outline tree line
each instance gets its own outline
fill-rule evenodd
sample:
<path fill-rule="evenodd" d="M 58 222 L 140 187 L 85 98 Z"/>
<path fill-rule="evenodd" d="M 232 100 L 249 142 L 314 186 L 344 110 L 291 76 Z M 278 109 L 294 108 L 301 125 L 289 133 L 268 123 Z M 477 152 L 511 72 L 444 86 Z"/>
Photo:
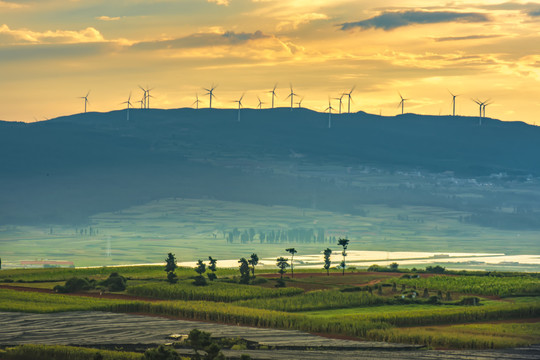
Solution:
<path fill-rule="evenodd" d="M 257 241 L 262 244 L 267 243 L 336 243 L 336 236 L 327 236 L 325 228 L 303 228 L 283 229 L 257 230 L 253 228 L 240 230 L 236 226 L 232 231 L 224 232 L 227 243 L 240 243 L 245 244 Z"/>

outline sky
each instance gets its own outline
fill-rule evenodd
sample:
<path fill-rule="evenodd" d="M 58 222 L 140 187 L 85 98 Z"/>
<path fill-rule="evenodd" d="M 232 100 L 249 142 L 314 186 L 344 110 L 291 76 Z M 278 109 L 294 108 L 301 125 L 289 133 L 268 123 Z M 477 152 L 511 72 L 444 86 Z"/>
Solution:
<path fill-rule="evenodd" d="M 289 106 L 290 84 L 304 107 L 323 112 L 331 99 L 333 109 L 339 110 L 339 96 L 353 88 L 351 110 L 392 116 L 400 113 L 400 93 L 405 99 L 405 112 L 436 115 L 452 114 L 452 93 L 456 95 L 457 115 L 477 116 L 479 108 L 471 99 L 490 100 L 486 116 L 508 121 L 540 122 L 540 3 L 521 1 L 451 1 L 275 0 L 0 0 L 0 120 L 32 122 L 85 111 L 83 97 L 89 92 L 88 111 L 105 112 L 124 108 L 130 94 L 133 105 L 138 106 L 143 94 L 139 86 L 152 88 L 151 108 L 192 107 L 198 93 L 201 107 L 208 107 L 208 98 L 204 89 L 216 85 L 213 107 L 230 108 L 239 106 L 234 102 L 245 93 L 242 103 L 245 107 L 256 108 L 261 100 L 263 108 L 271 106 L 270 90 L 277 84 L 276 106 Z"/>

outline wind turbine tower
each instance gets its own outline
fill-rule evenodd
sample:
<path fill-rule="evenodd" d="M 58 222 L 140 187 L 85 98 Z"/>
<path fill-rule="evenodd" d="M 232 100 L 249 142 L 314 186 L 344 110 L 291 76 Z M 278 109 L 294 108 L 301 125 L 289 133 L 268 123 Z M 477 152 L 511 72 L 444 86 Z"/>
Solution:
<path fill-rule="evenodd" d="M 479 124 L 481 127 L 482 123 L 482 112 L 484 105 L 487 101 L 481 102 L 480 100 L 476 99 L 472 99 L 475 103 L 479 105 Z"/>
<path fill-rule="evenodd" d="M 331 120 L 332 110 L 334 110 L 335 109 L 331 106 L 331 102 L 330 97 L 328 103 L 328 108 L 327 108 L 324 110 L 329 112 L 328 125 L 329 130 L 331 127 Z"/>
<path fill-rule="evenodd" d="M 85 95 L 87 96 L 80 97 L 78 98 L 84 99 L 84 113 L 88 112 L 87 111 L 87 104 L 89 103 L 88 98 L 90 91 L 87 91 L 89 92 Z"/>
<path fill-rule="evenodd" d="M 298 96 L 298 94 L 295 94 L 293 90 L 292 83 L 290 86 L 291 91 L 289 95 L 288 95 L 286 99 L 288 99 L 290 96 L 291 102 L 290 109 L 292 112 L 293 108 L 294 100 L 294 96 Z"/>
<path fill-rule="evenodd" d="M 198 93 L 196 93 L 196 99 L 194 103 L 193 102 L 192 106 L 195 105 L 196 105 L 196 109 L 199 109 L 199 103 L 201 102 L 198 97 Z"/>
<path fill-rule="evenodd" d="M 132 106 L 131 102 L 130 101 L 132 93 L 130 92 L 129 96 L 127 101 L 126 101 L 121 104 L 127 104 L 127 121 L 129 121 L 129 112 L 130 106 Z"/>
<path fill-rule="evenodd" d="M 456 97 L 461 96 L 459 95 L 455 95 L 451 92 L 449 91 L 450 95 L 451 93 L 452 99 L 453 115 L 455 118 L 455 109 L 456 101 Z"/>
<path fill-rule="evenodd" d="M 147 109 L 150 109 L 150 100 L 151 96 L 153 99 L 153 97 L 150 93 L 151 90 L 154 90 L 152 89 L 148 89 L 146 90 L 147 94 L 146 99 L 147 97 L 146 103 Z"/>
<path fill-rule="evenodd" d="M 339 100 L 339 114 L 343 113 L 342 112 L 342 101 L 343 97 L 347 94 L 343 93 L 340 97 L 336 98 L 333 99 L 335 100 Z"/>
<path fill-rule="evenodd" d="M 216 96 L 213 93 L 213 92 L 217 86 L 212 85 L 212 87 L 210 89 L 204 88 L 203 89 L 208 92 L 204 95 L 209 95 L 209 107 L 211 110 L 212 106 L 212 98 Z"/>
<path fill-rule="evenodd" d="M 257 98 L 259 103 L 258 104 L 258 108 L 261 109 L 262 109 L 262 104 L 263 106 L 264 102 L 263 103 L 258 95 Z"/>
<path fill-rule="evenodd" d="M 142 99 L 141 108 L 147 108 L 147 98 L 148 94 L 146 89 L 139 85 L 139 87 L 143 92 L 143 97 Z"/>
<path fill-rule="evenodd" d="M 352 98 L 351 93 L 352 95 L 352 93 L 355 89 L 356 85 L 355 87 L 354 85 L 348 93 L 344 93 L 343 95 L 348 97 L 348 112 L 349 114 L 351 110 L 350 109 Z"/>
<path fill-rule="evenodd" d="M 404 104 L 406 100 L 409 100 L 407 99 L 402 97 L 402 96 L 399 92 L 399 95 L 401 99 L 400 104 L 399 102 L 398 107 L 401 106 L 402 112 L 402 116 L 404 113 Z"/>
<path fill-rule="evenodd" d="M 237 103 L 238 103 L 238 122 L 240 122 L 240 113 L 242 106 L 242 100 L 244 96 L 244 95 L 243 93 L 239 100 L 233 101 Z"/>
<path fill-rule="evenodd" d="M 481 115 L 485 118 L 486 117 L 485 110 L 488 105 L 492 104 L 493 103 L 489 100 L 491 99 L 487 100 L 486 100 L 483 105 L 483 111 L 482 109 L 483 114 Z"/>
<path fill-rule="evenodd" d="M 276 95 L 276 92 L 275 91 L 277 87 L 277 82 L 274 86 L 274 87 L 271 91 L 267 91 L 273 95 L 271 95 L 272 97 L 272 110 L 274 107 L 274 99 Z"/>
<path fill-rule="evenodd" d="M 301 105 L 304 99 L 304 98 L 303 96 L 300 100 L 300 101 L 297 102 L 298 108 L 302 108 L 302 106 Z"/>

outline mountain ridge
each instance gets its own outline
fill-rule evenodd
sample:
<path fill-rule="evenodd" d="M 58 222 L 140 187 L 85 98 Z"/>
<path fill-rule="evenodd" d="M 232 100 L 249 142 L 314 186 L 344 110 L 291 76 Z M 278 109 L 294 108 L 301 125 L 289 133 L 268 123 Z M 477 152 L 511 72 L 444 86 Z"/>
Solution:
<path fill-rule="evenodd" d="M 391 173 L 398 170 L 437 173 L 450 172 L 459 177 L 486 177 L 492 174 L 505 174 L 518 179 L 540 175 L 540 164 L 535 155 L 540 153 L 540 128 L 519 122 L 510 123 L 484 117 L 480 127 L 478 117 L 431 116 L 410 114 L 387 117 L 363 113 L 331 114 L 332 128 L 328 128 L 328 114 L 305 109 L 242 109 L 238 120 L 238 109 L 198 109 L 182 108 L 169 110 L 151 109 L 130 109 L 130 122 L 125 109 L 104 113 L 82 113 L 34 123 L 0 123 L 0 167 L 4 170 L 0 185 L 0 217 L 3 223 L 48 222 L 84 222 L 86 217 L 97 212 L 116 210 L 162 197 L 207 197 L 267 204 L 279 203 L 307 207 L 315 193 L 325 201 L 319 203 L 333 210 L 352 211 L 353 205 L 347 203 L 348 192 L 327 180 L 341 176 L 341 169 L 369 167 L 385 169 Z M 316 173 L 305 177 L 299 167 L 314 168 Z"/>

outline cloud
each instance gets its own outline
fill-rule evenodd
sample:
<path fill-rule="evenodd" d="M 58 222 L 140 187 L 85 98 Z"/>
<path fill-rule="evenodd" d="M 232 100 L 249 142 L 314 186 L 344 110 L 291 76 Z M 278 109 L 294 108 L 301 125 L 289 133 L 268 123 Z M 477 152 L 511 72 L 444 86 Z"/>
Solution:
<path fill-rule="evenodd" d="M 467 13 L 444 11 L 432 11 L 434 12 L 410 10 L 412 11 L 385 12 L 380 15 L 364 20 L 356 22 L 350 22 L 341 24 L 341 30 L 347 30 L 355 28 L 367 29 L 376 28 L 387 30 L 392 30 L 401 27 L 419 24 L 429 24 L 449 22 L 464 22 L 468 23 L 485 22 L 489 20 L 486 15 L 479 13 Z"/>
<path fill-rule="evenodd" d="M 208 2 L 215 3 L 218 5 L 228 6 L 229 4 L 229 0 L 208 0 Z"/>
<path fill-rule="evenodd" d="M 319 13 L 310 13 L 299 15 L 293 16 L 286 20 L 280 22 L 276 27 L 278 31 L 288 28 L 297 29 L 301 25 L 307 24 L 313 21 L 318 20 L 326 20 L 330 18 L 327 15 Z"/>
<path fill-rule="evenodd" d="M 434 38 L 434 40 L 438 42 L 453 41 L 469 40 L 484 39 L 501 37 L 503 35 L 470 35 L 470 36 L 450 37 L 444 37 Z"/>
<path fill-rule="evenodd" d="M 256 31 L 252 33 L 237 33 L 233 31 L 227 31 L 222 33 L 217 33 L 213 32 L 207 33 L 198 33 L 175 39 L 167 40 L 162 40 L 146 42 L 142 42 L 134 45 L 133 47 L 150 50 L 155 49 L 168 49 L 193 48 L 232 45 L 239 45 L 250 41 L 268 38 L 272 36 L 264 34 L 260 31 Z"/>
<path fill-rule="evenodd" d="M 515 11 L 519 11 L 532 17 L 540 17 L 540 3 L 524 3 L 510 2 L 506 2 L 502 3 L 490 5 L 484 5 L 479 8 L 490 10 L 498 10 Z"/>
<path fill-rule="evenodd" d="M 25 8 L 29 5 L 23 4 L 19 4 L 11 2 L 6 1 L 2 1 L 0 0 L 0 9 L 16 9 Z"/>
<path fill-rule="evenodd" d="M 39 32 L 26 29 L 11 29 L 4 23 L 0 28 L 0 34 L 4 39 L 11 38 L 13 43 L 51 44 L 57 43 L 70 44 L 77 43 L 100 42 L 105 40 L 99 31 L 92 27 L 87 28 L 79 31 L 63 30 L 48 30 L 44 32 Z"/>
<path fill-rule="evenodd" d="M 96 17 L 96 19 L 104 21 L 114 21 L 119 20 L 122 18 L 120 17 L 116 17 L 102 16 L 98 16 L 100 17 Z"/>

